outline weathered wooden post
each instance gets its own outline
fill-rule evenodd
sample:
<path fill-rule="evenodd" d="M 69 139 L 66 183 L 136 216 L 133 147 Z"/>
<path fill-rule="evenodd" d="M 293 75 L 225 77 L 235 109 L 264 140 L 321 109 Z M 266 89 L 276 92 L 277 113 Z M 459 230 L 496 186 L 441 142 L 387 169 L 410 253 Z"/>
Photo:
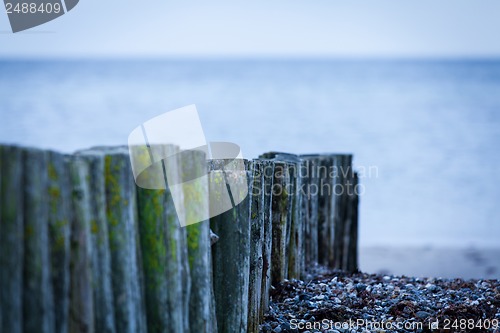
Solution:
<path fill-rule="evenodd" d="M 185 228 L 181 228 L 169 190 L 167 190 L 167 223 L 168 221 L 167 237 L 168 253 L 171 259 L 167 261 L 167 282 L 169 287 L 168 300 L 168 327 L 176 327 L 175 332 L 188 332 L 190 324 L 189 319 L 189 308 L 191 289 L 191 279 L 189 267 L 188 256 L 187 236 Z"/>
<path fill-rule="evenodd" d="M 184 203 L 187 208 L 186 213 L 186 225 L 189 265 L 191 276 L 191 287 L 189 320 L 191 332 L 215 332 L 217 328 L 215 312 L 212 301 L 212 270 L 210 232 L 210 225 L 208 220 L 198 222 L 209 214 L 209 199 L 207 171 L 206 155 L 200 151 L 186 151 L 182 153 L 181 166 L 182 178 L 197 176 L 192 182 L 184 182 L 183 187 Z"/>
<path fill-rule="evenodd" d="M 191 281 L 186 228 L 181 228 L 181 220 L 185 222 L 186 209 L 184 203 L 183 189 L 178 185 L 182 183 L 182 163 L 179 147 L 169 144 L 155 143 L 151 145 L 141 145 L 129 146 L 132 164 L 138 186 L 138 205 L 142 255 L 145 278 L 146 313 L 149 331 L 160 332 L 189 332 L 191 323 L 189 318 L 191 290 Z"/>
<path fill-rule="evenodd" d="M 344 258 L 348 255 L 345 251 L 345 245 L 346 216 L 347 210 L 346 206 L 348 202 L 347 187 L 349 180 L 349 174 L 352 173 L 352 156 L 350 155 L 340 154 L 336 156 L 337 163 L 336 164 L 335 190 L 336 192 L 334 206 L 334 255 L 333 268 L 338 269 L 344 269 Z"/>
<path fill-rule="evenodd" d="M 153 164 L 149 173 L 145 172 L 142 182 L 150 181 L 152 188 L 156 185 L 157 189 L 148 189 L 137 187 L 137 195 L 140 239 L 143 266 L 144 270 L 144 288 L 146 308 L 146 313 L 148 332 L 188 332 L 184 319 L 188 314 L 184 312 L 183 288 L 181 254 L 185 248 L 181 248 L 181 238 L 180 226 L 172 199 L 172 194 L 166 185 L 163 171 L 164 163 L 161 159 Z M 161 149 L 166 156 L 170 156 L 168 165 L 170 174 L 179 174 L 178 160 L 174 157 L 178 152 L 178 147 L 169 145 L 155 147 L 156 151 Z M 161 176 L 160 184 L 154 184 L 158 172 Z M 140 158 L 139 154 L 134 154 L 134 158 Z M 143 157 L 149 159 L 151 155 L 147 154 Z M 133 153 L 137 153 L 140 149 L 135 149 Z M 148 176 L 152 179 L 143 179 Z"/>
<path fill-rule="evenodd" d="M 91 264 L 92 250 L 90 236 L 90 212 L 91 208 L 90 203 L 90 199 L 92 195 L 87 180 L 89 177 L 89 167 L 87 162 L 82 157 L 77 156 L 70 159 L 70 171 L 72 186 L 72 201 L 73 217 L 71 235 L 71 274 L 70 297 L 69 320 L 69 332 L 87 333 L 94 332 L 94 312 L 92 296 L 92 290 Z"/>
<path fill-rule="evenodd" d="M 15 146 L 0 146 L 0 261 L 0 331 L 4 332 L 21 333 L 23 329 L 23 287 L 24 237 L 25 232 L 24 225 L 24 176 L 23 149 Z"/>
<path fill-rule="evenodd" d="M 169 312 L 168 296 L 170 287 L 168 283 L 167 261 L 172 259 L 167 252 L 171 249 L 167 247 L 168 240 L 166 214 L 167 216 L 166 195 L 166 189 L 145 189 L 137 186 L 137 203 L 140 240 L 144 277 L 144 292 L 146 307 L 146 315 L 148 332 L 168 332 L 172 323 L 168 321 L 170 313 Z M 151 166 L 161 175 L 162 185 L 164 186 L 162 162 L 160 161 Z M 175 331 L 175 328 L 182 333 L 182 323 L 177 327 L 173 327 L 171 331 Z M 180 305 L 177 309 L 183 309 Z M 138 158 L 137 154 L 133 157 Z M 159 184 L 152 184 L 157 186 L 161 184 Z M 149 158 L 149 154 L 145 155 Z"/>
<path fill-rule="evenodd" d="M 259 313 L 260 320 L 262 320 L 264 315 L 268 310 L 269 306 L 271 279 L 271 264 L 272 242 L 272 190 L 274 182 L 274 162 L 267 160 L 262 160 L 263 172 L 263 203 L 262 207 L 263 211 L 263 230 L 262 253 L 263 262 L 262 266 L 262 281 L 260 315 Z"/>
<path fill-rule="evenodd" d="M 272 192 L 272 241 L 271 264 L 271 284 L 275 285 L 284 280 L 287 276 L 287 226 L 289 210 L 290 180 L 289 168 L 286 162 L 274 161 L 274 176 Z"/>
<path fill-rule="evenodd" d="M 277 161 L 286 162 L 290 179 L 287 187 L 289 192 L 288 199 L 288 204 L 286 240 L 286 245 L 287 254 L 285 260 L 286 269 L 287 273 L 285 277 L 298 279 L 303 275 L 305 262 L 303 252 L 303 224 L 304 214 L 302 210 L 302 199 L 301 192 L 302 188 L 301 171 L 301 159 L 296 155 L 287 153 L 275 152 L 271 152 L 261 155 L 261 158 L 271 159 Z"/>
<path fill-rule="evenodd" d="M 289 235 L 287 235 L 288 252 L 287 259 L 287 278 L 292 279 L 300 279 L 303 274 L 304 263 L 303 248 L 303 216 L 301 208 L 301 202 L 302 198 L 300 194 L 302 184 L 300 176 L 300 168 L 301 164 L 300 160 L 296 155 L 288 154 L 278 154 L 275 159 L 281 159 L 287 162 L 289 170 L 290 179 L 289 212 Z"/>
<path fill-rule="evenodd" d="M 55 152 L 49 151 L 48 162 L 48 176 L 49 234 L 51 269 L 52 276 L 51 277 L 54 296 L 55 326 L 55 332 L 60 333 L 68 332 L 69 297 L 70 279 L 70 242 L 72 214 L 72 201 L 71 182 L 68 164 L 66 156 Z"/>
<path fill-rule="evenodd" d="M 331 205 L 333 186 L 333 181 L 331 175 L 333 164 L 333 159 L 328 156 L 320 155 L 318 158 L 318 175 L 319 181 L 318 204 L 318 246 L 320 250 L 318 253 L 318 261 L 321 265 L 328 266 L 328 257 L 330 249 L 334 247 L 330 240 L 330 236 L 331 230 L 330 225 L 333 224 L 333 219 L 331 215 Z"/>
<path fill-rule="evenodd" d="M 303 196 L 302 200 L 305 204 L 305 214 L 303 227 L 304 233 L 304 248 L 305 264 L 306 268 L 311 267 L 318 263 L 318 197 L 319 189 L 318 164 L 317 155 L 300 155 L 302 162 L 302 169 L 305 174 L 302 195 Z"/>
<path fill-rule="evenodd" d="M 255 333 L 259 332 L 259 327 L 260 321 L 262 300 L 263 262 L 264 221 L 265 212 L 264 207 L 264 165 L 262 161 L 258 160 L 253 160 L 250 164 L 250 172 L 251 176 L 250 181 L 249 198 L 250 206 L 250 222 L 251 228 L 250 235 L 250 261 L 249 298 L 248 333 Z"/>
<path fill-rule="evenodd" d="M 26 149 L 24 159 L 25 198 L 24 205 L 24 230 L 25 242 L 24 267 L 23 312 L 28 315 L 24 320 L 24 332 L 53 332 L 55 327 L 53 292 L 51 280 L 51 270 L 48 225 L 49 212 L 47 191 L 48 187 L 48 151 L 33 149 Z"/>
<path fill-rule="evenodd" d="M 102 149 L 91 149 L 77 152 L 76 156 L 85 161 L 88 166 L 88 176 L 85 180 L 90 194 L 88 198 L 90 227 L 91 265 L 92 291 L 94 315 L 94 332 L 116 333 L 116 329 L 114 313 L 114 306 L 113 291 L 111 281 L 111 256 L 110 252 L 108 226 L 106 216 L 106 197 L 105 180 L 104 153 Z"/>
<path fill-rule="evenodd" d="M 356 272 L 358 269 L 358 255 L 357 251 L 358 229 L 358 217 L 359 195 L 358 182 L 359 182 L 357 173 L 352 174 L 352 188 L 349 194 L 349 200 L 347 210 L 347 216 L 346 227 L 347 231 L 345 237 L 347 239 L 346 243 L 348 244 L 346 250 L 347 256 L 346 262 L 344 266 L 346 271 L 351 272 Z"/>
<path fill-rule="evenodd" d="M 336 185 L 337 180 L 338 176 L 337 165 L 339 159 L 339 155 L 333 154 L 327 155 L 329 170 L 329 178 L 330 190 L 326 199 L 329 208 L 328 211 L 327 236 L 328 237 L 326 241 L 328 245 L 325 252 L 325 265 L 330 268 L 334 268 L 334 261 L 336 248 L 335 239 L 335 200 L 338 195 L 338 189 Z"/>
<path fill-rule="evenodd" d="M 138 233 L 136 203 L 135 183 L 132 174 L 128 153 L 125 148 L 106 149 L 105 164 L 105 174 L 106 194 L 107 216 L 110 248 L 111 252 L 112 277 L 115 317 L 117 332 L 147 332 L 142 286 L 140 285 L 142 271 L 138 241 Z"/>
<path fill-rule="evenodd" d="M 225 212 L 210 219 L 211 228 L 219 237 L 219 241 L 212 246 L 213 260 L 214 294 L 216 305 L 217 324 L 219 332 L 235 332 L 246 333 L 248 321 L 248 295 L 249 277 L 250 243 L 249 200 L 248 196 L 237 205 Z M 228 193 L 229 181 L 233 184 L 233 188 L 248 188 L 247 177 L 243 177 L 242 173 L 247 174 L 243 165 L 243 160 L 214 160 L 209 163 L 210 181 L 211 208 L 226 201 L 222 199 Z M 233 198 L 239 194 L 230 193 Z"/>
<path fill-rule="evenodd" d="M 192 284 L 190 270 L 188 254 L 187 233 L 185 228 L 180 228 L 179 233 L 179 245 L 181 250 L 180 253 L 180 260 L 181 264 L 180 269 L 182 289 L 182 300 L 183 326 L 185 332 L 189 330 L 190 324 L 189 311 L 190 313 L 190 300 L 191 288 Z"/>

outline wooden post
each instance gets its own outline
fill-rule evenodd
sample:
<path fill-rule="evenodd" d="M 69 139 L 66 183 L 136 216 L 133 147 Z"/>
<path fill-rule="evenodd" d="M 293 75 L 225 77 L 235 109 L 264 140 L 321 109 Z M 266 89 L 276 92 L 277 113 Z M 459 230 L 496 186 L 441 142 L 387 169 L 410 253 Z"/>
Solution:
<path fill-rule="evenodd" d="M 348 199 L 347 188 L 350 176 L 348 175 L 352 173 L 352 156 L 350 155 L 340 154 L 336 156 L 337 163 L 335 164 L 338 169 L 336 173 L 335 182 L 337 191 L 334 204 L 334 257 L 333 268 L 338 269 L 345 269 L 345 259 L 347 255 L 346 250 L 346 240 L 345 236 L 346 230 L 346 219 Z"/>
<path fill-rule="evenodd" d="M 301 192 L 302 184 L 300 174 L 301 161 L 295 155 L 287 154 L 286 156 L 278 155 L 277 158 L 282 158 L 287 161 L 290 177 L 290 189 L 289 202 L 290 212 L 289 221 L 290 229 L 289 236 L 287 236 L 288 244 L 288 279 L 300 279 L 303 274 L 304 261 L 303 248 L 303 226 L 303 216 L 301 208 L 302 202 Z"/>
<path fill-rule="evenodd" d="M 189 309 L 190 332 L 212 332 L 216 327 L 215 313 L 212 302 L 212 272 L 210 252 L 211 248 L 210 237 L 210 225 L 208 220 L 198 222 L 201 215 L 206 217 L 209 210 L 209 204 L 208 179 L 201 177 L 194 180 L 197 183 L 183 183 L 183 193 L 185 206 L 191 208 L 186 213 L 186 225 L 189 267 L 191 276 L 191 289 Z M 206 175 L 207 170 L 207 166 L 205 154 L 200 151 L 187 151 L 182 153 L 181 168 L 182 175 Z"/>
<path fill-rule="evenodd" d="M 303 246 L 303 225 L 302 200 L 301 191 L 302 187 L 301 174 L 301 160 L 297 155 L 279 152 L 270 152 L 261 155 L 261 158 L 271 159 L 275 161 L 279 161 L 286 162 L 290 178 L 287 186 L 289 191 L 288 200 L 288 206 L 286 238 L 285 247 L 287 251 L 285 262 L 287 272 L 286 277 L 289 278 L 299 279 L 303 274 L 304 265 Z"/>
<path fill-rule="evenodd" d="M 153 332 L 189 332 L 189 303 L 191 283 L 188 260 L 186 236 L 185 228 L 181 228 L 170 189 L 167 185 L 166 190 L 151 190 L 139 189 L 139 218 L 145 275 L 146 304 L 148 313 L 148 331 Z M 180 173 L 180 161 L 175 157 L 169 157 L 168 169 L 164 171 L 176 178 Z M 163 156 L 173 156 L 179 152 L 179 148 L 171 145 L 162 145 L 162 147 L 154 147 L 163 151 Z M 150 196 L 157 197 L 162 200 L 157 202 L 148 200 Z M 157 207 L 156 213 L 152 213 L 150 209 L 152 204 Z M 158 165 L 160 170 L 166 165 L 162 160 Z M 158 263 L 160 267 L 156 268 L 152 263 Z M 156 241 L 148 242 L 149 237 Z"/>
<path fill-rule="evenodd" d="M 184 317 L 188 313 L 184 313 L 182 288 L 180 228 L 171 193 L 169 188 L 156 190 L 137 187 L 137 191 L 139 226 L 142 259 L 144 270 L 144 276 L 146 312 L 148 332 L 186 332 L 184 325 Z M 175 155 L 178 151 L 177 147 L 166 145 L 162 147 L 158 147 L 154 149 L 163 149 L 167 155 Z M 169 173 L 179 173 L 178 165 L 171 163 Z M 157 161 L 158 170 L 163 176 L 163 161 Z"/>
<path fill-rule="evenodd" d="M 73 217 L 71 235 L 71 272 L 69 322 L 69 332 L 88 333 L 94 332 L 94 312 L 92 296 L 91 258 L 92 252 L 90 237 L 90 197 L 92 196 L 87 181 L 89 174 L 89 167 L 87 162 L 82 158 L 77 156 L 70 159 L 70 173 L 72 185 L 72 203 Z"/>
<path fill-rule="evenodd" d="M 309 251 L 308 246 L 309 239 L 307 239 L 307 233 L 310 232 L 309 209 L 309 202 L 308 193 L 310 185 L 310 181 L 309 172 L 307 167 L 308 161 L 298 157 L 297 168 L 298 172 L 297 179 L 298 192 L 297 190 L 299 218 L 300 224 L 298 231 L 300 235 L 300 252 L 299 257 L 300 263 L 300 279 L 305 279 L 308 265 L 308 260 L 310 260 L 307 253 Z"/>
<path fill-rule="evenodd" d="M 34 149 L 26 149 L 24 161 L 25 194 L 24 209 L 25 213 L 24 220 L 25 251 L 24 256 L 24 285 L 23 294 L 24 332 L 53 332 L 55 328 L 53 293 L 51 279 L 51 269 L 48 224 L 49 210 L 47 193 L 48 185 L 48 152 Z"/>
<path fill-rule="evenodd" d="M 318 163 L 319 190 L 318 195 L 318 246 L 320 250 L 318 253 L 318 261 L 321 265 L 328 266 L 328 261 L 329 249 L 334 245 L 330 243 L 330 221 L 332 220 L 330 216 L 331 209 L 332 185 L 332 178 L 329 176 L 333 165 L 332 160 L 326 156 L 318 156 Z"/>
<path fill-rule="evenodd" d="M 348 271 L 350 264 L 349 260 L 351 255 L 350 250 L 352 241 L 351 236 L 354 226 L 352 215 L 353 211 L 351 205 L 352 205 L 353 197 L 354 174 L 352 168 L 352 156 L 348 155 L 342 155 L 341 163 L 342 167 L 341 172 L 341 178 L 343 186 L 343 191 L 341 196 L 339 205 L 342 207 L 340 213 L 342 216 L 342 225 L 339 231 L 339 235 L 340 240 L 338 252 L 340 252 L 340 269 Z"/>
<path fill-rule="evenodd" d="M 141 239 L 142 257 L 144 264 L 148 331 L 153 332 L 189 332 L 191 323 L 189 317 L 190 307 L 191 281 L 186 228 L 181 228 L 180 220 L 184 221 L 186 212 L 183 205 L 175 205 L 184 201 L 183 189 L 178 186 L 169 186 L 168 182 L 178 182 L 182 177 L 180 147 L 168 144 L 154 144 L 146 147 L 142 146 L 128 147 L 139 165 L 149 166 L 140 176 L 140 184 L 146 188 L 138 188 L 139 220 Z"/>
<path fill-rule="evenodd" d="M 332 176 L 330 180 L 332 188 L 329 198 L 330 207 L 328 229 L 328 242 L 329 246 L 326 250 L 326 259 L 327 265 L 331 268 L 336 268 L 336 256 L 339 249 L 339 245 L 336 238 L 338 235 L 336 220 L 337 211 L 342 208 L 340 203 L 345 189 L 345 186 L 341 183 L 343 155 L 337 154 L 328 155 L 331 159 L 332 165 L 331 174 Z"/>
<path fill-rule="evenodd" d="M 188 260 L 188 251 L 186 229 L 180 227 L 180 223 L 174 205 L 171 192 L 167 188 L 166 195 L 166 203 L 167 209 L 166 214 L 167 230 L 167 253 L 170 259 L 167 260 L 167 274 L 166 279 L 169 287 L 168 298 L 168 327 L 176 329 L 169 329 L 168 332 L 189 332 L 189 305 L 191 289 L 191 279 Z"/>
<path fill-rule="evenodd" d="M 287 162 L 274 161 L 274 176 L 272 192 L 272 241 L 271 264 L 271 284 L 275 285 L 284 280 L 287 276 L 287 268 L 286 264 L 287 252 L 287 226 L 289 210 L 289 191 L 290 177 Z"/>
<path fill-rule="evenodd" d="M 149 332 L 169 332 L 169 323 L 168 318 L 170 314 L 168 301 L 169 287 L 167 279 L 168 274 L 167 269 L 167 261 L 173 259 L 167 253 L 167 226 L 165 218 L 167 208 L 166 205 L 165 190 L 156 190 L 137 188 L 138 203 L 139 225 L 144 270 L 145 288 L 146 313 L 148 329 Z M 182 331 L 182 323 L 181 320 L 177 331 Z M 177 308 L 182 310 L 182 305 Z"/>
<path fill-rule="evenodd" d="M 306 202 L 306 207 L 303 230 L 304 230 L 304 240 L 305 264 L 306 268 L 311 267 L 318 263 L 318 197 L 320 189 L 319 185 L 318 168 L 319 162 L 317 158 L 318 155 L 299 155 L 303 162 L 302 167 L 306 176 L 305 179 L 304 190 L 302 191 L 303 201 Z"/>
<path fill-rule="evenodd" d="M 133 178 L 128 153 L 124 148 L 117 148 L 106 151 L 105 162 L 105 173 L 107 216 L 110 248 L 111 252 L 112 278 L 116 327 L 117 332 L 141 333 L 147 331 L 142 286 L 140 285 L 142 272 L 140 250 L 137 243 L 138 239 L 135 184 Z"/>
<path fill-rule="evenodd" d="M 91 264 L 92 290 L 94 314 L 94 332 L 116 333 L 116 329 L 114 313 L 113 296 L 113 291 L 111 281 L 111 257 L 109 245 L 109 241 L 108 226 L 106 216 L 106 194 L 104 174 L 105 173 L 104 162 L 104 151 L 96 149 L 82 151 L 77 153 L 88 165 L 88 176 L 86 179 L 86 184 L 91 194 L 89 198 L 90 242 L 91 250 Z"/>
<path fill-rule="evenodd" d="M 272 190 L 274 182 L 274 164 L 272 161 L 262 160 L 263 170 L 263 231 L 262 254 L 263 261 L 262 268 L 262 277 L 261 304 L 259 317 L 261 321 L 264 315 L 269 309 L 270 290 L 271 282 L 271 264 L 272 242 Z"/>
<path fill-rule="evenodd" d="M 67 157 L 61 154 L 53 152 L 49 152 L 48 161 L 48 181 L 49 229 L 49 236 L 51 267 L 52 276 L 51 277 L 54 296 L 55 326 L 55 332 L 60 333 L 64 333 L 68 331 L 69 298 L 70 280 L 70 247 L 72 202 L 71 183 L 68 164 Z"/>
<path fill-rule="evenodd" d="M 248 195 L 240 204 L 225 212 L 210 219 L 211 228 L 219 237 L 219 241 L 212 246 L 213 262 L 214 292 L 216 307 L 218 332 L 235 332 L 246 333 L 248 320 L 248 297 L 249 275 L 250 239 L 249 200 Z M 224 192 L 216 193 L 224 190 L 224 186 L 217 186 L 220 182 L 225 183 L 230 177 L 234 183 L 245 180 L 237 169 L 233 170 L 227 168 L 228 160 L 214 160 L 209 166 L 211 180 L 209 181 L 211 197 L 224 194 Z M 249 184 L 239 184 L 244 187 Z"/>
<path fill-rule="evenodd" d="M 23 271 L 24 249 L 24 200 L 23 149 L 13 146 L 0 146 L 0 261 L 0 331 L 4 332 L 21 333 L 23 329 Z"/>
<path fill-rule="evenodd" d="M 189 265 L 188 252 L 187 235 L 186 228 L 180 228 L 179 233 L 180 259 L 181 265 L 180 265 L 182 301 L 183 325 L 184 332 L 189 332 L 190 322 L 189 314 L 190 304 L 190 298 L 192 281 L 191 280 L 190 269 Z"/>
<path fill-rule="evenodd" d="M 262 161 L 258 160 L 253 160 L 250 165 L 250 175 L 251 173 L 249 196 L 250 194 L 250 223 L 251 227 L 250 236 L 250 263 L 249 296 L 248 333 L 259 333 L 259 328 L 262 302 L 261 298 L 262 294 L 263 266 L 263 251 L 264 229 L 264 191 L 263 187 L 264 183 L 264 166 Z"/>
<path fill-rule="evenodd" d="M 346 250 L 347 258 L 345 266 L 345 270 L 349 272 L 356 272 L 358 269 L 358 261 L 357 263 L 358 256 L 357 252 L 358 228 L 358 216 L 359 194 L 358 184 L 359 182 L 357 173 L 352 174 L 352 190 L 349 194 L 349 199 L 347 216 L 347 228 L 348 232 L 345 236 L 348 241 L 348 246 Z"/>
<path fill-rule="evenodd" d="M 303 219 L 301 211 L 301 200 L 300 191 L 302 186 L 299 173 L 300 171 L 300 163 L 298 159 L 294 159 L 294 161 L 289 163 L 291 182 L 293 191 L 291 194 L 291 218 L 289 247 L 288 264 L 288 279 L 300 279 L 303 274 L 304 260 L 303 251 L 303 244 L 302 246 L 303 238 L 302 227 Z"/>
<path fill-rule="evenodd" d="M 337 176 L 336 173 L 336 164 L 338 159 L 338 155 L 333 155 L 331 154 L 327 156 L 328 164 L 328 168 L 329 174 L 328 178 L 330 189 L 327 198 L 328 208 L 328 212 L 327 235 L 328 237 L 326 241 L 328 245 L 325 250 L 326 256 L 325 264 L 330 268 L 334 268 L 335 248 L 335 199 L 334 199 L 337 195 L 336 191 L 338 191 L 335 185 Z"/>

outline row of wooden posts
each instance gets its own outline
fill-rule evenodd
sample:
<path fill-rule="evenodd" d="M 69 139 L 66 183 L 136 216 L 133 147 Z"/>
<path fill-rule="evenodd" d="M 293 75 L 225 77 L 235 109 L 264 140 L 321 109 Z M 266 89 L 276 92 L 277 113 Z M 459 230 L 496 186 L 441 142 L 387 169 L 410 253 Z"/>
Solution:
<path fill-rule="evenodd" d="M 202 222 L 181 228 L 170 190 L 150 190 L 137 187 L 133 179 L 128 150 L 124 147 L 99 147 L 67 155 L 49 151 L 5 145 L 0 148 L 0 332 L 64 333 L 69 332 L 131 332 L 257 332 L 269 305 L 271 287 L 286 279 L 303 279 L 316 264 L 351 272 L 357 270 L 357 177 L 352 168 L 350 155 L 330 154 L 300 156 L 281 153 L 267 153 L 254 160 L 244 162 L 249 193 L 242 202 L 224 213 Z M 220 160 L 206 162 L 204 154 L 193 150 L 179 162 L 181 168 L 198 168 L 198 173 L 209 172 L 227 177 L 231 170 L 224 170 L 225 162 Z M 197 193 L 183 193 L 186 207 Z"/>

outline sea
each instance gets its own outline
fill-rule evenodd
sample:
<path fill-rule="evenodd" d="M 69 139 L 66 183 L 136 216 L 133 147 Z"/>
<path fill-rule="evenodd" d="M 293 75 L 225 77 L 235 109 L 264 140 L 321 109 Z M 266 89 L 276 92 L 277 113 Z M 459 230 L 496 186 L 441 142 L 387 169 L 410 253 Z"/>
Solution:
<path fill-rule="evenodd" d="M 60 60 L 0 60 L 0 142 L 54 149 L 67 152 L 98 145 L 125 145 L 132 129 L 153 117 L 183 106 L 196 104 L 206 139 L 210 141 L 228 141 L 240 145 L 244 158 L 253 158 L 269 150 L 296 153 L 353 153 L 355 167 L 360 173 L 362 188 L 360 203 L 360 246 L 402 246 L 476 248 L 500 248 L 500 60 L 488 59 L 418 60 L 376 59 L 372 60 L 312 59 L 239 59 Z"/>

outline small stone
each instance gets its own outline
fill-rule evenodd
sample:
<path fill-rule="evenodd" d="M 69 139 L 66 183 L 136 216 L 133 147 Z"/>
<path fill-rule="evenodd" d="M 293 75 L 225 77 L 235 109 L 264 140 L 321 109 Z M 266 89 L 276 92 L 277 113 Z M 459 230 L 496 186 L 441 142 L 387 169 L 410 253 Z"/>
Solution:
<path fill-rule="evenodd" d="M 210 229 L 210 237 L 211 245 L 213 245 L 219 240 L 219 236 L 216 234 Z"/>
<path fill-rule="evenodd" d="M 282 330 L 283 331 L 287 332 L 288 331 L 291 329 L 289 324 L 286 322 L 285 322 L 280 325 L 280 326 Z"/>
<path fill-rule="evenodd" d="M 269 323 L 265 323 L 261 325 L 261 331 L 266 333 L 268 332 L 272 332 L 272 328 L 270 324 Z"/>
<path fill-rule="evenodd" d="M 424 319 L 430 316 L 430 313 L 429 313 L 425 311 L 417 311 L 416 313 L 416 317 L 421 318 L 419 319 Z"/>
<path fill-rule="evenodd" d="M 427 283 L 425 286 L 425 288 L 431 292 L 435 292 L 438 291 L 439 288 L 435 285 L 430 283 Z"/>
<path fill-rule="evenodd" d="M 359 283 L 357 284 L 356 284 L 355 288 L 357 292 L 360 292 L 366 289 L 367 286 L 365 284 Z"/>

